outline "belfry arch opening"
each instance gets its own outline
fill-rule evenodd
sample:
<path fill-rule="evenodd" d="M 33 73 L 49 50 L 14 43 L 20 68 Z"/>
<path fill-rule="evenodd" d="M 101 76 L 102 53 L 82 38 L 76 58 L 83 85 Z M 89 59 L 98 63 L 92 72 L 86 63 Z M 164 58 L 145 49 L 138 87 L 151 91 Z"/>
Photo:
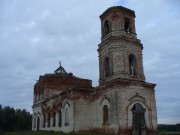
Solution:
<path fill-rule="evenodd" d="M 104 34 L 106 35 L 110 32 L 110 28 L 109 21 L 107 19 L 104 24 Z"/>
<path fill-rule="evenodd" d="M 132 75 L 136 75 L 136 57 L 132 54 L 130 54 L 129 57 L 129 74 Z"/>
<path fill-rule="evenodd" d="M 109 58 L 107 56 L 104 60 L 104 69 L 105 77 L 109 77 L 110 75 L 110 69 Z"/>
<path fill-rule="evenodd" d="M 146 135 L 145 128 L 145 119 L 144 114 L 145 116 L 145 110 L 141 104 L 137 103 L 133 106 L 132 111 L 133 116 L 132 121 L 132 135 Z"/>
<path fill-rule="evenodd" d="M 127 18 L 125 18 L 124 25 L 124 30 L 129 33 L 130 33 L 130 20 Z"/>
<path fill-rule="evenodd" d="M 103 108 L 103 124 L 108 124 L 109 118 L 109 110 L 107 105 L 104 105 Z"/>

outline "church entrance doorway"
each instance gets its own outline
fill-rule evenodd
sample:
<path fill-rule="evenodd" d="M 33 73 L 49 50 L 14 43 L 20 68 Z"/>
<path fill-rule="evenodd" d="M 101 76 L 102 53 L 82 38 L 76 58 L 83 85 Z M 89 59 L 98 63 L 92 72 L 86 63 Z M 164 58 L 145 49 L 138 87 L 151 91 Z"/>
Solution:
<path fill-rule="evenodd" d="M 37 120 L 37 131 L 39 131 L 40 119 L 38 115 Z"/>
<path fill-rule="evenodd" d="M 146 135 L 145 126 L 145 120 L 144 116 L 145 110 L 141 104 L 138 103 L 134 105 L 132 109 L 133 117 L 132 133 L 132 135 Z"/>

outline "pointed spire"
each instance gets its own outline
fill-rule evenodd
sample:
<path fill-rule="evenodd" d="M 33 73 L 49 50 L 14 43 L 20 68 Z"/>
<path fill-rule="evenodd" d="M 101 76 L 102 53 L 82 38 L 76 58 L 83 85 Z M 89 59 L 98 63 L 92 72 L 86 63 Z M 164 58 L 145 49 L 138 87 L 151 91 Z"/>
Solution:
<path fill-rule="evenodd" d="M 61 61 L 59 61 L 59 64 L 61 68 Z"/>

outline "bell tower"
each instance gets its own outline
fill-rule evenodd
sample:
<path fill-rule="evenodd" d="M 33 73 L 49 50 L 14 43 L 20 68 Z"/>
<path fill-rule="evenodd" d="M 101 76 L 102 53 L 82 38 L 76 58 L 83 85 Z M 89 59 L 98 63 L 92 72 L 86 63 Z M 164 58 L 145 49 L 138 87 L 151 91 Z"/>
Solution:
<path fill-rule="evenodd" d="M 100 14 L 101 24 L 101 42 L 99 45 L 98 51 L 99 55 L 99 66 L 100 74 L 99 83 L 102 84 L 111 80 L 118 78 L 126 79 L 130 79 L 142 81 L 145 81 L 144 70 L 143 72 L 142 53 L 143 46 L 141 43 L 139 39 L 137 39 L 135 25 L 135 12 L 131 10 L 124 7 L 119 6 L 115 6 L 108 9 L 101 15 Z"/>

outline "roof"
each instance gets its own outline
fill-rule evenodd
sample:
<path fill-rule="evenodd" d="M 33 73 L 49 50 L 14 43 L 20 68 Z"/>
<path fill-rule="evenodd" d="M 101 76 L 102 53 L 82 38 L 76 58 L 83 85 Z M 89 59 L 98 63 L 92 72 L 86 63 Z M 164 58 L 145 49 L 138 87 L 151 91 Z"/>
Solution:
<path fill-rule="evenodd" d="M 133 15 L 134 18 L 135 16 L 135 12 L 133 10 L 126 8 L 122 6 L 114 6 L 109 8 L 104 12 L 100 15 L 101 20 L 104 16 L 105 16 L 110 12 L 114 10 L 119 10 L 117 11 L 125 12 L 129 13 Z"/>
<path fill-rule="evenodd" d="M 92 88 L 92 81 L 87 79 L 84 79 L 73 76 L 73 74 L 71 73 L 67 73 L 65 69 L 60 64 L 59 68 L 58 68 L 53 72 L 55 73 L 50 74 L 46 74 L 42 76 L 39 76 L 39 80 L 37 82 L 34 87 L 35 92 L 38 93 L 39 93 L 45 89 L 49 89 L 64 90 L 71 88 Z"/>

